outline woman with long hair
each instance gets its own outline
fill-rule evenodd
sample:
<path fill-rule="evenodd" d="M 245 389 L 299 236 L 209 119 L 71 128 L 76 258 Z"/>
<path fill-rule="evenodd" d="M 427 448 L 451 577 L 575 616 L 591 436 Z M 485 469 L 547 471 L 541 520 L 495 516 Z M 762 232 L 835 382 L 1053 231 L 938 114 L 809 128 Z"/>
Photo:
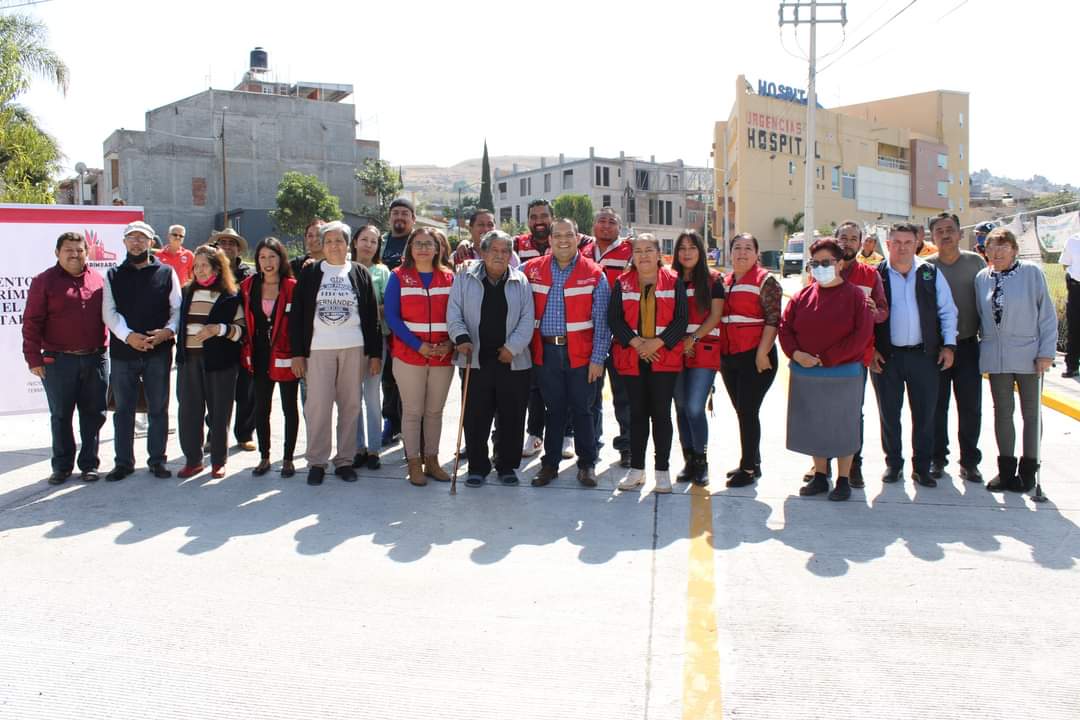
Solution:
<path fill-rule="evenodd" d="M 256 272 L 245 279 L 241 284 L 246 326 L 249 330 L 244 339 L 240 364 L 253 378 L 255 402 L 255 421 L 260 460 L 251 473 L 260 477 L 270 470 L 270 416 L 272 408 L 274 386 L 277 385 L 285 420 L 284 450 L 281 471 L 283 478 L 295 475 L 293 458 L 299 427 L 299 414 L 297 402 L 298 378 L 292 373 L 288 328 L 288 316 L 296 283 L 283 245 L 277 238 L 267 237 L 258 243 L 255 249 Z"/>
<path fill-rule="evenodd" d="M 447 307 L 454 276 L 447 248 L 443 248 L 442 233 L 428 228 L 416 228 L 410 234 L 403 252 L 401 265 L 391 273 L 384 299 L 385 318 L 395 338 L 392 345 L 393 371 L 401 395 L 403 411 L 402 433 L 407 461 L 409 483 L 419 486 L 426 485 L 428 477 L 441 481 L 449 481 L 449 475 L 439 466 L 438 453 L 443 411 L 453 374 L 451 362 L 453 347 L 447 328 Z M 423 429 L 423 447 L 421 447 L 421 425 Z"/>
<path fill-rule="evenodd" d="M 619 490 L 633 490 L 645 482 L 645 456 L 651 422 L 654 447 L 655 492 L 671 493 L 669 461 L 673 433 L 671 409 L 676 380 L 683 367 L 683 343 L 687 326 L 687 297 L 683 281 L 671 270 L 663 267 L 660 244 L 652 234 L 644 233 L 633 240 L 631 267 L 620 276 L 613 290 L 609 306 L 609 321 L 614 338 L 612 353 L 615 370 L 623 377 L 630 401 L 630 439 L 631 465 L 629 473 L 618 485 Z"/>
<path fill-rule="evenodd" d="M 244 310 L 229 260 L 223 251 L 211 245 L 203 245 L 195 250 L 192 277 L 182 295 L 176 359 L 178 370 L 178 419 L 180 444 L 185 457 L 185 467 L 178 472 L 179 478 L 190 478 L 203 470 L 204 417 L 208 417 L 211 464 L 213 478 L 224 478 L 227 449 L 227 435 L 232 413 L 240 354 L 240 344 L 245 334 Z"/>
<path fill-rule="evenodd" d="M 674 395 L 677 423 L 685 466 L 676 478 L 681 482 L 708 483 L 707 448 L 708 432 L 706 408 L 721 361 L 720 324 L 726 294 L 722 274 L 709 268 L 704 242 L 696 231 L 686 230 L 676 238 L 673 269 L 686 287 L 688 311 L 688 323 L 682 347 L 685 367 L 676 380 Z"/>
<path fill-rule="evenodd" d="M 365 376 L 360 386 L 361 404 L 361 416 L 358 421 L 357 432 L 357 452 L 353 461 L 353 468 L 365 467 L 373 470 L 381 467 L 380 455 L 381 445 L 381 393 L 382 371 L 375 375 Z M 380 323 L 384 337 L 389 333 L 383 320 L 384 298 L 390 271 L 381 261 L 382 237 L 378 226 L 370 224 L 357 229 L 352 238 L 352 257 L 354 262 L 366 268 L 371 276 L 379 311 Z"/>

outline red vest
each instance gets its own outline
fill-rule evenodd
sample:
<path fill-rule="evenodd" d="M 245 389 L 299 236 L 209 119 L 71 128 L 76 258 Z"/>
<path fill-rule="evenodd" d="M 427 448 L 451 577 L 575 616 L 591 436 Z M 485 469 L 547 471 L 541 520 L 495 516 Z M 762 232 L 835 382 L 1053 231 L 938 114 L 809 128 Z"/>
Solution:
<path fill-rule="evenodd" d="M 760 291 L 765 281 L 769 276 L 768 271 L 758 264 L 748 272 L 736 283 L 734 272 L 726 280 L 727 291 L 722 318 L 723 329 L 721 339 L 722 354 L 731 355 L 756 349 L 761 339 L 764 328 L 764 314 L 760 301 Z"/>
<path fill-rule="evenodd" d="M 447 306 L 454 275 L 450 270 L 435 269 L 429 288 L 425 289 L 419 273 L 413 268 L 398 267 L 393 272 L 397 277 L 400 287 L 400 314 L 405 326 L 422 341 L 432 345 L 444 342 L 449 339 L 447 328 Z M 392 357 L 412 365 L 450 366 L 452 353 L 442 357 L 425 357 L 402 341 L 394 341 L 392 345 Z"/>
<path fill-rule="evenodd" d="M 542 254 L 536 245 L 530 232 L 517 236 L 514 242 L 514 250 L 517 254 L 519 259 L 522 264 L 529 260 L 543 255 L 550 254 L 550 237 L 548 238 L 549 244 L 546 250 Z"/>
<path fill-rule="evenodd" d="M 849 266 L 850 270 L 845 280 L 863 289 L 864 295 L 869 298 L 875 283 L 880 277 L 874 267 L 856 261 Z M 863 360 L 864 366 L 869 367 L 873 360 L 874 348 L 874 335 L 871 334 Z"/>
<path fill-rule="evenodd" d="M 661 267 L 659 271 L 654 293 L 655 301 L 655 333 L 658 338 L 673 318 L 675 310 L 675 289 L 677 277 L 672 270 Z M 629 270 L 620 276 L 619 280 L 622 299 L 622 308 L 625 321 L 633 329 L 638 328 L 641 290 L 638 273 L 634 270 Z M 613 364 L 618 374 L 636 376 L 640 373 L 638 352 L 632 348 L 615 341 L 612 347 Z M 680 372 L 683 366 L 682 357 L 682 343 L 670 350 L 665 346 L 660 349 L 658 359 L 650 365 L 653 372 Z"/>
<path fill-rule="evenodd" d="M 595 239 L 591 239 L 579 249 L 581 254 L 599 265 L 606 276 L 609 286 L 613 289 L 621 274 L 630 269 L 630 262 L 632 255 L 632 243 L 626 239 L 618 239 L 609 246 L 606 252 L 601 253 Z"/>
<path fill-rule="evenodd" d="M 594 288 L 603 279 L 603 273 L 599 266 L 587 258 L 579 256 L 563 288 L 564 298 L 567 346 L 571 367 L 580 367 L 589 364 L 593 345 L 592 299 Z M 543 347 L 540 328 L 552 282 L 551 267 L 554 257 L 548 254 L 529 261 L 521 268 L 529 281 L 533 293 L 535 321 L 532 343 L 533 361 L 535 365 L 543 365 Z"/>
<path fill-rule="evenodd" d="M 722 337 L 724 325 L 721 321 L 708 335 L 701 338 L 695 345 L 693 357 L 683 356 L 686 368 L 701 368 L 719 370 L 720 364 Z M 687 284 L 688 308 L 688 319 L 687 334 L 692 334 L 707 320 L 711 311 L 712 285 L 719 281 L 723 281 L 718 272 L 709 270 L 710 286 L 700 291 L 708 294 L 710 299 L 710 309 L 703 312 L 699 309 L 695 298 L 697 290 L 692 284 Z"/>
<path fill-rule="evenodd" d="M 288 321 L 296 280 L 290 277 L 281 279 L 278 296 L 275 306 L 270 343 L 270 355 L 268 373 L 270 379 L 277 382 L 285 382 L 298 380 L 291 370 L 291 353 L 288 329 Z M 241 366 L 250 373 L 254 375 L 253 356 L 253 334 L 255 330 L 255 311 L 251 298 L 252 287 L 256 274 L 244 278 L 240 286 L 242 292 L 246 327 L 241 349 Z M 261 306 L 257 311 L 262 312 Z"/>

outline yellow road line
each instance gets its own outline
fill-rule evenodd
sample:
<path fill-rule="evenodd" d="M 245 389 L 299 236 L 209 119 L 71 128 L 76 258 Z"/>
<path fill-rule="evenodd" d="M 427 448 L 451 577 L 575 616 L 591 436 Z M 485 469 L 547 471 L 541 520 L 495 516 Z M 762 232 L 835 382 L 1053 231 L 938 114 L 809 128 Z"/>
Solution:
<path fill-rule="evenodd" d="M 1073 399 L 1062 394 L 1044 388 L 1042 399 L 1042 404 L 1047 407 L 1057 411 L 1076 420 L 1080 420 L 1080 403 Z"/>
<path fill-rule="evenodd" d="M 687 720 L 719 720 L 722 716 L 722 702 L 719 649 L 715 597 L 715 560 L 714 556 L 711 494 L 706 487 L 694 486 L 690 490 L 691 498 L 690 537 L 687 602 L 686 649 L 683 678 L 683 717 Z"/>

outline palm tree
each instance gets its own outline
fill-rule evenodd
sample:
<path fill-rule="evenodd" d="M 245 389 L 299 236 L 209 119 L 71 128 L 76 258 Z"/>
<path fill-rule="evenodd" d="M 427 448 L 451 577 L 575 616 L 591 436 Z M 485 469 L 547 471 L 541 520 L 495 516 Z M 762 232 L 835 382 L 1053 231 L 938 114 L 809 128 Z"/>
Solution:
<path fill-rule="evenodd" d="M 795 233 L 803 230 L 803 219 L 804 213 L 801 211 L 795 213 L 791 219 L 783 217 L 778 217 L 774 218 L 773 225 L 774 228 L 783 228 L 785 235 L 789 236 Z"/>
<path fill-rule="evenodd" d="M 47 30 L 44 23 L 24 15 L 2 15 L 0 19 L 0 59 L 5 86 L 11 83 L 12 87 L 4 87 L 5 95 L 10 91 L 11 96 L 3 98 L 4 102 L 25 90 L 29 83 L 29 75 L 35 75 L 51 81 L 65 96 L 70 84 L 70 71 L 59 55 L 46 46 Z"/>

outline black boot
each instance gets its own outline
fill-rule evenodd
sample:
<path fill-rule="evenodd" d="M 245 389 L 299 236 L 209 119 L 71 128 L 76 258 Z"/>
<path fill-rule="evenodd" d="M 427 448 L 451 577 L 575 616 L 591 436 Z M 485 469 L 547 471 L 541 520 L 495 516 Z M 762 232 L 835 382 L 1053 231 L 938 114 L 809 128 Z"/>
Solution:
<path fill-rule="evenodd" d="M 684 461 L 683 467 L 676 476 L 676 482 L 690 482 L 693 480 L 695 473 L 694 461 L 695 455 L 692 450 L 684 447 L 682 450 Z"/>
<path fill-rule="evenodd" d="M 1034 459 L 1026 457 L 1021 457 L 1019 461 L 1018 478 L 1017 491 L 1028 492 L 1034 489 L 1036 484 L 1036 476 L 1041 464 Z"/>
<path fill-rule="evenodd" d="M 691 480 L 694 484 L 704 486 L 709 484 L 707 457 L 707 453 L 694 453 L 692 459 L 694 470 L 693 476 Z"/>
<path fill-rule="evenodd" d="M 1003 492 L 1017 485 L 1018 481 L 1016 476 L 1017 462 L 1017 458 L 1011 457 L 999 456 L 997 459 L 999 473 L 986 485 L 987 490 L 994 492 Z"/>
<path fill-rule="evenodd" d="M 825 473 L 815 472 L 810 481 L 798 490 L 801 496 L 811 496 L 830 491 L 829 482 Z"/>

